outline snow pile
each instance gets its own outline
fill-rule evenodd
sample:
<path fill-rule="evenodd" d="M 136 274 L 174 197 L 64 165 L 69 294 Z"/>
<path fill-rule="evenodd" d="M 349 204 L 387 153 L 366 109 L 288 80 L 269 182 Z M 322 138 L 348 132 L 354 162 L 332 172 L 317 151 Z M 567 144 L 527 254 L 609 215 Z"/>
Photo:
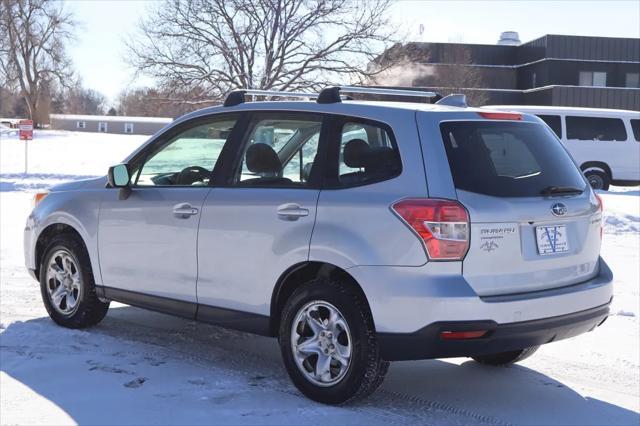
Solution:
<path fill-rule="evenodd" d="M 18 181 L 25 181 L 27 188 L 34 185 L 34 181 L 57 183 L 60 181 L 77 179 L 88 176 L 98 176 L 105 175 L 109 166 L 116 164 L 122 160 L 137 147 L 146 141 L 150 137 L 141 135 L 117 135 L 113 134 L 59 131 L 41 131 L 35 130 L 34 139 L 28 142 L 28 174 L 24 175 L 24 164 L 25 142 L 19 140 L 17 135 L 12 136 L 0 135 L 0 168 L 2 182 L 6 182 L 19 189 L 23 186 Z"/>
<path fill-rule="evenodd" d="M 603 224 L 605 233 L 614 234 L 636 234 L 640 233 L 640 190 L 636 187 L 612 187 L 609 192 L 598 191 L 602 198 L 604 207 Z"/>

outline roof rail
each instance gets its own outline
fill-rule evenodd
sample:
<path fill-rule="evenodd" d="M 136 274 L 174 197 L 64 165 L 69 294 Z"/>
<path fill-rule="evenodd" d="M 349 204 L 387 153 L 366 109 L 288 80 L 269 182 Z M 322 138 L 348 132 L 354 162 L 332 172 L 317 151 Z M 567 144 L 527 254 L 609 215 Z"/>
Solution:
<path fill-rule="evenodd" d="M 444 105 L 448 106 L 461 107 L 465 108 L 468 107 L 466 100 L 466 95 L 462 94 L 451 94 L 442 98 L 435 103 L 438 105 Z"/>
<path fill-rule="evenodd" d="M 317 103 L 334 103 L 341 102 L 340 92 L 348 93 L 371 94 L 396 96 L 419 97 L 433 98 L 438 96 L 436 92 L 399 89 L 369 87 L 344 86 L 332 86 L 322 90 L 317 98 Z"/>
<path fill-rule="evenodd" d="M 241 89 L 229 92 L 224 102 L 223 106 L 228 107 L 241 104 L 245 102 L 245 95 L 266 96 L 288 97 L 303 98 L 318 98 L 320 94 L 314 93 L 293 92 L 251 89 Z"/>

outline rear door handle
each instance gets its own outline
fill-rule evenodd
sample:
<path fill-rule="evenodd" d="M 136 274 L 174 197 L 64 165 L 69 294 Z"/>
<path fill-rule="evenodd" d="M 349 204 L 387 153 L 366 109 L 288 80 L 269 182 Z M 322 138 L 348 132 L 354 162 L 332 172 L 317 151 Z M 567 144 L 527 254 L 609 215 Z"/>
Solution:
<path fill-rule="evenodd" d="M 187 218 L 193 215 L 198 214 L 199 210 L 188 203 L 181 203 L 173 206 L 173 212 L 174 216 L 181 218 Z"/>
<path fill-rule="evenodd" d="M 289 203 L 278 206 L 277 213 L 280 219 L 286 220 L 293 221 L 298 219 L 309 215 L 309 210 L 301 207 L 299 204 L 293 203 Z"/>

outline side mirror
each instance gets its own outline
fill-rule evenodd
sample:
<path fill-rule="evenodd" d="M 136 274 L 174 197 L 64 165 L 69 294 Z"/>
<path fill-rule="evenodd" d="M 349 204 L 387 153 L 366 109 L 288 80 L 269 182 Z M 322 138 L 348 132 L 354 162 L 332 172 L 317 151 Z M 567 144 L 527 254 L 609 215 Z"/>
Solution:
<path fill-rule="evenodd" d="M 119 164 L 109 168 L 108 173 L 108 182 L 110 187 L 115 188 L 120 188 L 119 197 L 117 197 L 121 200 L 125 200 L 131 195 L 130 181 L 130 177 L 127 164 Z"/>
<path fill-rule="evenodd" d="M 129 185 L 130 178 L 127 165 L 125 164 L 119 164 L 109 168 L 108 173 L 108 182 L 111 187 L 120 188 L 128 187 Z"/>

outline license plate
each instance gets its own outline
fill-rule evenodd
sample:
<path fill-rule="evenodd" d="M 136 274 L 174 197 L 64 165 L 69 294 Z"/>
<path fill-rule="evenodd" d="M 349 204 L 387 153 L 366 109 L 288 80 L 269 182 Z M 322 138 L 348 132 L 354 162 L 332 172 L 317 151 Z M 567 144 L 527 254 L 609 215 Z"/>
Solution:
<path fill-rule="evenodd" d="M 540 226 L 536 227 L 536 234 L 538 253 L 541 255 L 546 255 L 558 253 L 567 252 L 569 248 L 566 227 L 565 225 L 556 225 L 552 226 Z"/>

